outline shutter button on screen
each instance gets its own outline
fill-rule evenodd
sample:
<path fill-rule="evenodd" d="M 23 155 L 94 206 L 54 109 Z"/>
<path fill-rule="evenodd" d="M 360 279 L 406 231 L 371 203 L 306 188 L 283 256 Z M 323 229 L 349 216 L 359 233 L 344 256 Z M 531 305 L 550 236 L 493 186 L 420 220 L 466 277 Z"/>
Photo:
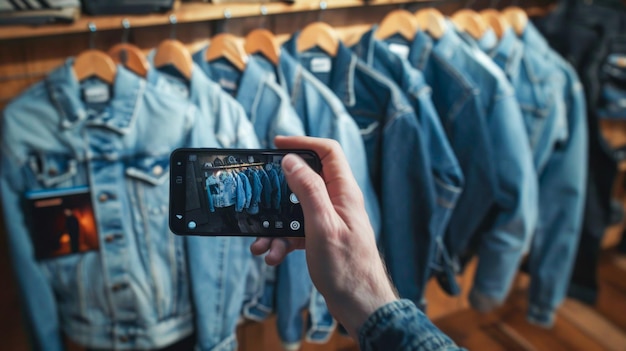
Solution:
<path fill-rule="evenodd" d="M 290 224 L 290 228 L 294 231 L 295 231 L 299 230 L 301 225 L 300 226 L 300 222 L 296 221 L 292 221 Z"/>

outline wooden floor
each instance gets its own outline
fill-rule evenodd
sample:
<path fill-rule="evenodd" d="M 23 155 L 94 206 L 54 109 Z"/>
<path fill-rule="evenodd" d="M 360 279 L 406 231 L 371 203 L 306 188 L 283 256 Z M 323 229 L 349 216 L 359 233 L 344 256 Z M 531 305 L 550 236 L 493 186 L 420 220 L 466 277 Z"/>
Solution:
<path fill-rule="evenodd" d="M 626 255 L 619 255 L 613 250 L 602 255 L 600 266 L 600 282 L 598 302 L 594 308 L 569 298 L 558 311 L 554 327 L 550 331 L 530 324 L 525 319 L 527 303 L 525 290 L 526 282 L 522 280 L 512 293 L 505 306 L 491 314 L 481 314 L 470 309 L 436 320 L 436 324 L 460 345 L 472 350 L 540 351 L 581 350 L 587 351 L 598 350 L 626 350 Z"/>
<path fill-rule="evenodd" d="M 620 255 L 611 250 L 603 254 L 600 265 L 600 288 L 597 306 L 591 307 L 569 298 L 558 311 L 554 327 L 549 330 L 529 324 L 525 317 L 527 303 L 525 289 L 527 278 L 521 275 L 510 297 L 505 305 L 493 313 L 483 314 L 470 309 L 466 309 L 435 320 L 435 324 L 460 345 L 470 350 L 491 351 L 568 351 L 576 350 L 587 351 L 615 350 L 626 351 L 626 255 Z M 264 323 L 244 326 L 239 328 L 240 350 L 281 350 L 273 319 Z M 335 334 L 328 344 L 321 345 L 303 343 L 302 351 L 357 351 L 357 347 L 353 340 Z"/>

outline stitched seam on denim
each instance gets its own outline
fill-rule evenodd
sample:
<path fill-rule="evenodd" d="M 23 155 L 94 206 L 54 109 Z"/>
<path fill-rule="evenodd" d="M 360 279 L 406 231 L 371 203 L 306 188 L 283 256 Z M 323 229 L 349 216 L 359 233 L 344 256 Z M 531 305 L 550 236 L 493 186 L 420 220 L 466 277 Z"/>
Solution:
<path fill-rule="evenodd" d="M 462 189 L 461 187 L 458 187 L 448 184 L 442 180 L 437 176 L 433 175 L 435 182 L 447 190 L 458 193 L 461 193 Z"/>

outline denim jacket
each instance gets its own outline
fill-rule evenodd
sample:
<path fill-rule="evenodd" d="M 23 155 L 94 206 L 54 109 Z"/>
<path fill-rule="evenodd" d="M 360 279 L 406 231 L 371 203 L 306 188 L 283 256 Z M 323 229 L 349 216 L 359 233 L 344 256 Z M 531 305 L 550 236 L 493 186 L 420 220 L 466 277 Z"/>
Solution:
<path fill-rule="evenodd" d="M 542 183 L 548 184 L 540 195 L 540 203 L 546 205 L 541 207 L 540 224 L 531 246 L 529 261 L 531 280 L 529 291 L 529 302 L 528 319 L 535 323 L 551 327 L 554 320 L 555 310 L 565 298 L 575 259 L 582 225 L 588 167 L 588 136 L 586 114 L 586 103 L 582 86 L 575 71 L 567 62 L 551 49 L 533 24 L 529 23 L 521 37 L 525 47 L 541 57 L 548 70 L 557 70 L 563 73 L 566 80 L 562 87 L 562 95 L 565 99 L 566 117 L 566 138 L 559 139 L 550 161 L 542 171 Z M 549 206 L 550 202 L 559 206 Z"/>
<path fill-rule="evenodd" d="M 437 198 L 430 222 L 431 229 L 437 238 L 437 256 L 441 256 L 435 261 L 448 261 L 447 265 L 451 265 L 443 243 L 443 236 L 454 208 L 462 190 L 464 180 L 459 164 L 445 133 L 433 104 L 431 94 L 431 89 L 426 83 L 422 73 L 411 66 L 406 57 L 399 56 L 409 50 L 394 52 L 395 45 L 374 39 L 375 27 L 363 35 L 358 43 L 352 48 L 355 53 L 369 65 L 398 84 L 409 100 L 423 128 L 425 144 L 428 146 Z M 431 262 L 431 266 L 437 266 L 437 262 Z"/>
<path fill-rule="evenodd" d="M 197 106 L 203 116 L 203 120 L 211 126 L 215 134 L 217 144 L 224 148 L 246 148 L 255 149 L 261 147 L 255 135 L 252 123 L 248 120 L 245 112 L 239 103 L 232 97 L 221 89 L 219 85 L 209 79 L 198 65 L 194 63 L 190 81 L 186 82 L 167 66 L 161 69 L 149 69 L 147 77 L 148 82 L 160 91 L 174 94 L 190 101 Z"/>
<path fill-rule="evenodd" d="M 52 72 L 41 82 L 34 85 L 7 106 L 2 123 L 0 183 L 5 219 L 9 246 L 27 321 L 35 348 L 43 350 L 63 350 L 61 331 L 78 344 L 93 348 L 125 350 L 162 347 L 188 336 L 194 331 L 193 311 L 184 237 L 174 236 L 168 229 L 169 153 L 177 147 L 202 147 L 204 138 L 211 140 L 212 131 L 201 123 L 199 111 L 192 104 L 165 96 L 119 65 L 110 97 L 107 102 L 88 104 L 81 101 L 81 92 L 104 87 L 95 77 L 79 83 L 72 70 L 73 59 L 69 59 L 65 64 Z M 26 191 L 75 187 L 89 186 L 99 238 L 99 250 L 36 261 L 22 205 Z"/>
<path fill-rule="evenodd" d="M 208 77 L 219 84 L 225 91 L 230 92 L 241 105 L 254 126 L 254 130 L 262 147 L 266 148 L 274 146 L 273 140 L 276 135 L 304 135 L 304 128 L 296 113 L 290 105 L 288 97 L 273 80 L 272 76 L 265 73 L 253 57 L 249 57 L 244 71 L 240 72 L 225 59 L 220 59 L 210 62 L 205 61 L 207 47 L 192 55 L 194 60 Z"/>
<path fill-rule="evenodd" d="M 262 186 L 260 178 L 257 172 L 251 169 L 244 171 L 249 180 L 251 187 L 251 197 L 249 206 L 247 208 L 247 212 L 250 214 L 258 214 L 259 210 L 259 204 L 261 200 L 261 190 Z"/>
<path fill-rule="evenodd" d="M 250 207 L 252 195 L 252 190 L 250 181 L 246 174 L 242 172 L 241 172 L 237 174 L 240 178 L 243 187 L 244 197 L 245 195 L 243 208 L 247 209 Z"/>
<path fill-rule="evenodd" d="M 446 236 L 446 244 L 452 254 L 461 257 L 476 249 L 480 257 L 471 297 L 472 304 L 482 310 L 487 310 L 503 301 L 518 267 L 526 242 L 536 227 L 537 215 L 537 191 L 536 176 L 532 162 L 532 156 L 519 106 L 515 100 L 513 90 L 503 74 L 488 57 L 477 49 L 473 50 L 460 39 L 450 24 L 448 30 L 437 40 L 420 30 L 410 45 L 409 61 L 424 73 L 427 81 L 433 89 L 433 99 L 465 176 L 466 185 L 451 219 Z M 444 283 L 454 283 L 447 278 Z"/>
<path fill-rule="evenodd" d="M 293 106 L 305 127 L 306 135 L 334 139 L 340 143 L 356 179 L 364 195 L 366 209 L 371 223 L 377 234 L 380 230 L 380 209 L 367 170 L 365 150 L 358 126 L 352 119 L 341 102 L 330 89 L 311 74 L 285 50 L 282 50 L 278 66 L 275 66 L 261 55 L 256 55 L 258 61 L 268 73 L 274 74 L 279 84 L 289 95 Z M 303 328 L 302 311 L 308 308 L 309 316 L 305 337 L 308 342 L 325 343 L 332 334 L 336 323 L 328 311 L 323 299 L 313 286 L 309 276 L 304 253 L 293 252 L 277 268 L 276 277 L 268 277 L 277 286 L 267 285 L 266 294 L 275 294 L 278 331 L 280 337 L 286 349 L 299 347 Z M 266 297 L 260 300 L 272 303 L 274 299 Z M 264 311 L 269 311 L 274 308 L 266 305 Z M 287 199 L 288 193 L 283 197 Z"/>
<path fill-rule="evenodd" d="M 361 130 L 368 159 L 369 172 L 380 201 L 382 225 L 380 240 L 390 274 L 401 295 L 420 303 L 429 271 L 428 267 L 435 250 L 435 237 L 428 223 L 435 203 L 434 185 L 429 158 L 424 144 L 423 131 L 413 110 L 400 89 L 395 83 L 376 72 L 361 61 L 341 42 L 334 58 L 317 48 L 301 53 L 296 51 L 297 32 L 284 44 L 284 48 L 295 57 L 338 96 Z"/>
<path fill-rule="evenodd" d="M 189 260 L 197 263 L 189 267 L 192 278 L 192 290 L 197 302 L 196 337 L 198 350 L 211 350 L 215 348 L 228 350 L 235 347 L 236 343 L 234 334 L 239 315 L 237 310 L 243 302 L 243 292 L 242 281 L 226 275 L 243 276 L 248 272 L 250 262 L 258 262 L 247 252 L 253 238 L 239 237 L 194 237 L 187 237 L 188 253 Z M 214 131 L 214 135 L 207 147 L 258 148 L 260 144 L 254 133 L 253 127 L 240 104 L 206 76 L 199 65 L 193 64 L 191 79 L 187 82 L 183 79 L 170 67 L 149 70 L 147 79 L 150 84 L 157 88 L 159 92 L 172 94 L 180 99 L 188 100 L 198 107 L 202 115 L 201 121 Z M 215 204 L 214 200 L 219 201 L 222 208 L 226 203 L 233 205 L 238 198 L 231 193 L 229 199 L 210 197 L 208 206 L 214 211 Z M 211 297 L 207 292 L 217 286 L 223 287 L 224 291 Z M 217 300 L 223 293 L 228 299 Z M 240 201 L 236 208 L 241 209 L 243 205 Z M 212 195 L 207 187 L 207 196 Z"/>

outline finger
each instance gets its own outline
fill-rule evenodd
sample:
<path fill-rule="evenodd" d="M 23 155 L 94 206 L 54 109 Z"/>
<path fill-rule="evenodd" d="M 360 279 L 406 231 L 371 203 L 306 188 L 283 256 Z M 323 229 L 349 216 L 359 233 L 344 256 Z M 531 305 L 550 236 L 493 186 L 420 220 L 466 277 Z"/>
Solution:
<path fill-rule="evenodd" d="M 250 249 L 252 253 L 253 254 L 258 256 L 263 254 L 269 250 L 270 248 L 271 243 L 272 239 L 265 237 L 261 237 L 259 238 L 258 238 L 251 244 Z"/>
<path fill-rule="evenodd" d="M 322 223 L 331 215 L 330 210 L 332 210 L 333 206 L 328 194 L 324 181 L 319 174 L 312 170 L 302 158 L 294 154 L 287 154 L 283 159 L 281 163 L 287 181 L 290 189 L 295 193 L 299 200 L 303 210 L 306 221 L 310 221 Z"/>
<path fill-rule="evenodd" d="M 278 148 L 287 149 L 306 149 L 313 150 L 319 156 L 322 163 L 322 167 L 323 177 L 330 194 L 341 194 L 346 195 L 345 200 L 348 206 L 356 200 L 356 194 L 360 194 L 360 190 L 353 176 L 340 144 L 334 140 L 328 139 L 308 137 L 292 137 L 276 136 L 275 143 Z"/>
<path fill-rule="evenodd" d="M 281 238 L 276 238 L 271 241 L 271 245 L 269 253 L 265 257 L 265 262 L 269 265 L 274 266 L 279 264 L 282 262 L 289 252 L 294 250 L 290 248 L 290 244 L 288 240 Z"/>

